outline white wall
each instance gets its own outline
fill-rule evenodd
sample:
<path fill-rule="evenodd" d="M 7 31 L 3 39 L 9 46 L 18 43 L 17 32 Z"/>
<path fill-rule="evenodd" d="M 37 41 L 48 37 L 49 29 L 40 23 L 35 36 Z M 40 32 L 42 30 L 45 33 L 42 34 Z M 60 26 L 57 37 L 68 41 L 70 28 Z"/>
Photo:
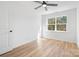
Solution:
<path fill-rule="evenodd" d="M 8 40 L 8 44 L 10 48 L 14 48 L 21 45 L 29 42 L 33 40 L 36 40 L 38 35 L 38 32 L 40 28 L 40 23 L 41 15 L 39 13 L 41 12 L 36 11 L 33 6 L 33 2 L 28 2 L 30 1 L 26 2 L 19 2 L 15 1 L 17 2 L 0 2 L 0 9 L 4 11 L 5 12 L 4 10 L 6 10 L 7 13 L 3 14 L 5 15 L 1 14 L 0 14 L 2 18 L 3 16 L 8 23 L 8 29 L 9 34 L 7 35 L 9 35 Z M 11 30 L 14 32 L 10 33 L 9 31 Z M 1 20 L 0 22 L 4 24 Z M 4 9 L 1 8 L 4 6 Z M 5 41 L 4 39 L 3 43 Z M 0 41 L 2 41 L 1 39 Z M 0 48 L 2 48 L 1 46 Z M 4 17 L 5 16 L 7 17 Z M 5 46 L 5 43 L 4 44 Z"/>
<path fill-rule="evenodd" d="M 63 40 L 64 41 L 74 42 L 78 41 L 76 39 L 76 9 L 71 9 L 69 10 L 57 12 L 50 14 L 44 15 L 42 16 L 42 20 L 43 22 L 42 21 L 43 31 L 43 37 L 51 39 Z M 50 31 L 47 30 L 47 24 L 48 18 L 52 18 L 54 16 L 62 16 L 65 15 L 67 16 L 67 29 L 66 27 L 67 31 L 66 32 L 62 32 Z"/>

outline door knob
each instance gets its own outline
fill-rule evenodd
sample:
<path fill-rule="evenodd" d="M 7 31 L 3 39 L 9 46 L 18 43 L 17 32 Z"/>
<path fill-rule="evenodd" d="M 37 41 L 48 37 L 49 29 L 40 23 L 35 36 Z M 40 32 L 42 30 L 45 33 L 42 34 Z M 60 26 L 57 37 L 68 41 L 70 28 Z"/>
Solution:
<path fill-rule="evenodd" d="M 9 31 L 12 32 L 12 30 Z"/>

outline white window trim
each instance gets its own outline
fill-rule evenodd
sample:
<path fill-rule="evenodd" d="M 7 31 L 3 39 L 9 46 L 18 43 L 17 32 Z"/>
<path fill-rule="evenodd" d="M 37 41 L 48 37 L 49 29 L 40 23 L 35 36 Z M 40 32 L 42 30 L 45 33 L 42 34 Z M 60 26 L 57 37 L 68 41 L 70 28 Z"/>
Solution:
<path fill-rule="evenodd" d="M 66 31 L 63 31 L 57 30 L 57 26 L 56 25 L 57 25 L 56 21 L 57 21 L 57 17 L 63 17 L 61 16 L 54 16 L 56 20 L 55 20 L 55 24 L 48 24 L 48 19 L 50 19 L 54 17 L 47 18 L 47 29 L 48 31 L 57 32 L 67 32 L 67 23 L 59 23 L 60 25 L 65 24 L 66 24 Z M 48 30 L 48 25 L 55 25 L 55 29 L 56 30 Z M 68 16 L 66 15 L 62 15 L 65 16 L 67 17 Z M 68 19 L 69 18 L 67 18 L 67 19 Z"/>

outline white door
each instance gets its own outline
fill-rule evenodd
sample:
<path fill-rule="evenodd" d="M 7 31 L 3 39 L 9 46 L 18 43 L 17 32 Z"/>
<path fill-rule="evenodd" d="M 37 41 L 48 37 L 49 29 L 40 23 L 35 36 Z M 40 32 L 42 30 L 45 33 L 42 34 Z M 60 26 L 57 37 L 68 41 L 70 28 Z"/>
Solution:
<path fill-rule="evenodd" d="M 8 8 L 5 6 L 0 6 L 0 54 L 2 54 L 10 50 L 10 48 L 9 41 L 10 43 L 9 38 L 9 32 L 10 34 L 9 30 L 8 17 Z"/>

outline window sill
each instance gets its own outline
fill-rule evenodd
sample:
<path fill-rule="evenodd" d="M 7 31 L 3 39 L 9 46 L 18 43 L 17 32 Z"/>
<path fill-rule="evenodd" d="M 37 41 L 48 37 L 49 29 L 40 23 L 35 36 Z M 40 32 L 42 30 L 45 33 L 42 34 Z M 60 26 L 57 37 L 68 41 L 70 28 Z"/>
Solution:
<path fill-rule="evenodd" d="M 50 32 L 68 32 L 66 31 L 59 31 L 47 30 Z"/>

